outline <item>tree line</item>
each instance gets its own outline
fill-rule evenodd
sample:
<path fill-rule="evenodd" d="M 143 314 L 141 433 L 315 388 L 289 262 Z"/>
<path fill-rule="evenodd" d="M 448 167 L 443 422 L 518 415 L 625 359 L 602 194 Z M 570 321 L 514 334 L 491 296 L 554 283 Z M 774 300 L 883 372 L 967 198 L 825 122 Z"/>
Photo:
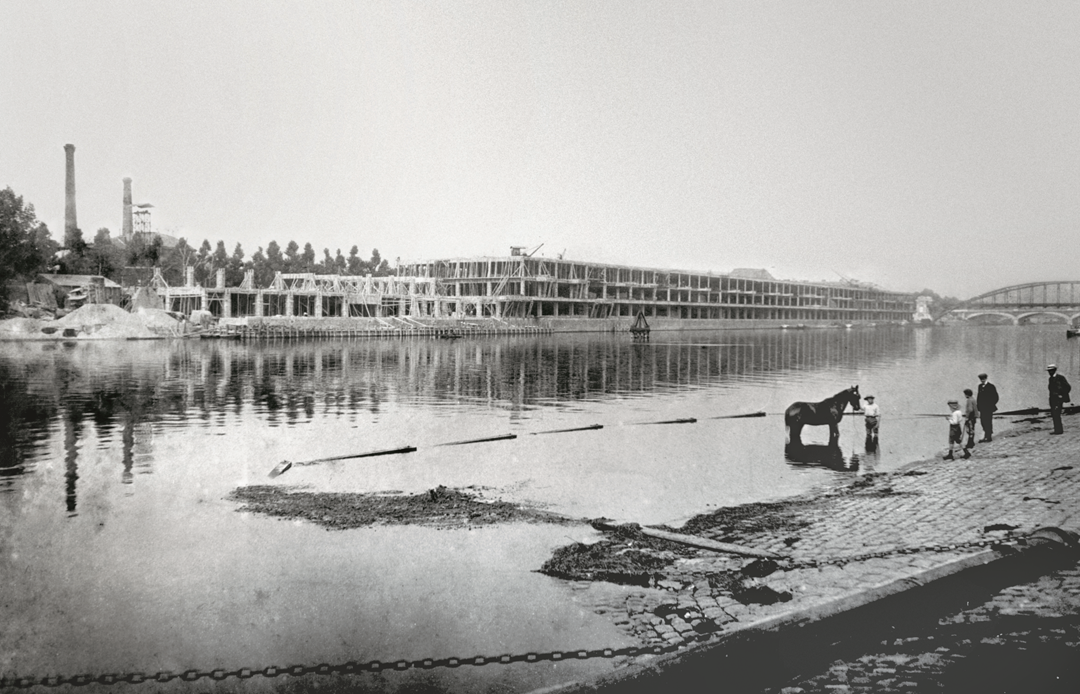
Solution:
<path fill-rule="evenodd" d="M 217 270 L 224 269 L 226 286 L 239 286 L 247 270 L 253 270 L 255 287 L 262 288 L 269 286 L 277 272 L 381 276 L 393 274 L 393 270 L 376 248 L 367 259 L 361 257 L 358 246 L 353 245 L 346 256 L 339 247 L 333 254 L 327 247 L 319 258 L 310 241 L 301 248 L 297 242 L 290 240 L 283 249 L 275 240 L 247 256 L 239 243 L 229 252 L 224 241 L 218 240 L 215 246 L 205 239 L 197 249 L 181 237 L 174 247 L 166 246 L 159 235 L 137 234 L 121 246 L 115 242 L 108 227 L 98 229 L 92 242 L 87 243 L 81 230 L 66 231 L 62 245 L 52 239 L 49 227 L 36 218 L 34 207 L 8 187 L 0 191 L 0 308 L 7 307 L 8 283 L 18 280 L 25 281 L 40 273 L 101 275 L 121 284 L 125 268 L 160 268 L 163 278 L 171 287 L 184 284 L 185 267 L 193 267 L 195 282 L 205 287 L 215 284 Z"/>
<path fill-rule="evenodd" d="M 297 242 L 290 240 L 283 249 L 276 241 L 270 241 L 264 249 L 261 245 L 248 258 L 239 242 L 229 252 L 224 241 L 220 240 L 214 245 L 206 238 L 197 249 L 181 237 L 174 247 L 165 247 L 160 236 L 136 234 L 122 249 L 112 242 L 110 229 L 100 228 L 95 236 L 94 242 L 82 259 L 87 271 L 114 279 L 127 267 L 158 267 L 169 286 L 183 285 L 185 268 L 193 266 L 195 283 L 204 286 L 214 285 L 218 269 L 224 270 L 225 286 L 238 286 L 243 280 L 246 271 L 252 270 L 255 288 L 269 287 L 276 273 L 309 273 L 329 275 L 380 276 L 394 274 L 387 260 L 382 258 L 377 248 L 373 249 L 369 258 L 361 258 L 358 245 L 353 245 L 346 256 L 339 247 L 333 255 L 329 248 L 323 248 L 322 258 L 317 258 L 313 245 L 309 242 L 301 249 Z"/>

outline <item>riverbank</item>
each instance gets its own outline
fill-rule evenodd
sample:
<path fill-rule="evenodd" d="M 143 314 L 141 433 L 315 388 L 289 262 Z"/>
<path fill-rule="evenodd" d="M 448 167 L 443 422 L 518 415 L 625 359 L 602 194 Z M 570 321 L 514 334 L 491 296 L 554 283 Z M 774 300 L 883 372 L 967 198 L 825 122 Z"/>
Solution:
<path fill-rule="evenodd" d="M 707 677 L 717 666 L 755 691 L 791 693 L 827 688 L 843 691 L 917 691 L 944 678 L 961 687 L 966 680 L 988 682 L 986 674 L 963 664 L 965 658 L 1013 657 L 1039 663 L 1041 670 L 1066 668 L 1080 649 L 1080 566 L 1076 550 L 1039 555 L 1038 543 L 1074 545 L 1080 517 L 1080 431 L 1070 416 L 1064 436 L 1050 436 L 1046 417 L 1022 418 L 992 442 L 978 445 L 970 460 L 920 460 L 893 472 L 863 474 L 844 487 L 775 502 L 746 504 L 695 516 L 678 527 L 660 526 L 663 531 L 758 553 L 773 553 L 775 560 L 714 552 L 653 536 L 640 526 L 592 524 L 603 531 L 595 540 L 560 547 L 539 571 L 570 583 L 575 601 L 608 620 L 638 646 L 584 655 L 614 659 L 618 666 L 609 676 L 559 685 L 547 691 L 643 691 L 677 682 L 684 688 L 687 672 Z M 249 503 L 245 510 L 307 520 L 332 530 L 376 523 L 420 523 L 440 527 L 519 521 L 574 523 L 568 519 L 448 489 L 415 496 L 345 495 L 337 509 L 329 495 L 312 495 L 316 515 L 305 512 L 300 492 L 253 486 L 234 496 Z M 819 669 L 839 654 L 863 654 Z M 278 492 L 272 501 L 261 497 L 266 489 Z M 1065 682 L 1080 681 L 1069 669 Z M 793 651 L 777 661 L 783 647 Z"/>
<path fill-rule="evenodd" d="M 46 341 L 127 340 L 177 338 L 190 336 L 192 329 L 189 323 L 163 310 L 142 308 L 133 313 L 112 304 L 86 304 L 56 319 L 43 319 L 19 317 L 0 320 L 0 341 Z"/>
<path fill-rule="evenodd" d="M 1067 418 L 1065 436 L 1053 436 L 1044 417 L 1022 422 L 990 443 L 978 444 L 970 460 L 924 460 L 890 473 L 867 475 L 842 488 L 822 494 L 808 494 L 782 502 L 724 509 L 692 518 L 678 532 L 774 552 L 783 558 L 774 562 L 690 549 L 683 545 L 637 545 L 633 536 L 603 536 L 604 555 L 619 555 L 634 550 L 666 561 L 650 566 L 649 586 L 611 590 L 611 584 L 577 580 L 579 599 L 592 598 L 596 609 L 644 644 L 654 645 L 660 654 L 629 657 L 620 671 L 597 682 L 581 682 L 555 688 L 559 691 L 591 691 L 598 687 L 639 688 L 658 677 L 676 676 L 681 661 L 705 657 L 722 662 L 730 638 L 750 632 L 790 629 L 991 561 L 1002 548 L 1023 545 L 1026 537 L 1040 528 L 1053 527 L 1074 532 L 1080 529 L 1080 431 L 1074 418 Z M 778 655 L 758 652 L 751 655 L 764 669 Z M 1018 609 L 1027 600 L 1025 592 L 1014 593 Z"/>

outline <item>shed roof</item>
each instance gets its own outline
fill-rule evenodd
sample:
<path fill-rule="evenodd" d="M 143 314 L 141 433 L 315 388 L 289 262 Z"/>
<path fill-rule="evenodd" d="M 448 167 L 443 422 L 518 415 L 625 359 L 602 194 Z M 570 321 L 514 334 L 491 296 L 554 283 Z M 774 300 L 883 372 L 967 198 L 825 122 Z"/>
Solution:
<path fill-rule="evenodd" d="M 83 287 L 94 283 L 98 280 L 102 280 L 105 287 L 112 288 L 121 288 L 120 285 L 107 278 L 101 276 L 87 275 L 57 274 L 50 274 L 43 273 L 38 275 L 38 277 L 48 282 L 65 287 Z"/>

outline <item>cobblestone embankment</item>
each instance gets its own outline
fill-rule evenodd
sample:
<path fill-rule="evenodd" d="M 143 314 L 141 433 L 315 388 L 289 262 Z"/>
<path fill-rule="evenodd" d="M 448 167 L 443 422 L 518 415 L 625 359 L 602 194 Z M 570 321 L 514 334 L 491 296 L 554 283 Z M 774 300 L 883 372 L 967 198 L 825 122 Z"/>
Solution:
<path fill-rule="evenodd" d="M 700 550 L 671 552 L 669 562 L 650 587 L 614 589 L 610 584 L 581 581 L 574 583 L 583 602 L 589 602 L 642 643 L 689 647 L 659 659 L 677 660 L 682 652 L 704 651 L 735 633 L 838 614 L 889 594 L 995 560 L 995 547 L 1015 543 L 1039 528 L 1054 527 L 1073 532 L 1080 530 L 1080 421 L 1067 417 L 1065 436 L 1051 436 L 1046 421 L 1029 419 L 987 443 L 978 444 L 970 459 L 920 461 L 895 472 L 860 477 L 846 488 L 776 504 L 756 505 L 749 514 L 725 510 L 691 519 L 679 532 L 775 552 L 785 557 L 771 566 L 742 557 Z M 654 667 L 658 659 L 646 657 L 627 662 L 631 671 Z M 847 687 L 846 681 L 829 680 L 827 673 L 815 681 L 818 686 Z M 559 690 L 592 689 L 597 683 L 579 683 Z M 614 682 L 631 678 L 625 673 L 610 680 Z M 1017 600 L 1029 600 L 1021 590 Z M 871 680 L 863 671 L 860 682 Z"/>

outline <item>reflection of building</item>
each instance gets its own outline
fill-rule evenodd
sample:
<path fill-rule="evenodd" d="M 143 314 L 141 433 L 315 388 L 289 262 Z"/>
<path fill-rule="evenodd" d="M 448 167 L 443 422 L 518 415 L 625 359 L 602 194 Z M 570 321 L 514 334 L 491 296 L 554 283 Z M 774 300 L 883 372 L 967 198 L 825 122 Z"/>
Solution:
<path fill-rule="evenodd" d="M 479 399 L 504 402 L 515 408 L 560 400 L 593 399 L 617 394 L 654 393 L 662 389 L 695 388 L 772 373 L 857 367 L 874 359 L 892 359 L 911 354 L 919 336 L 930 332 L 885 328 L 870 330 L 761 331 L 740 336 L 739 344 L 718 344 L 705 349 L 698 342 L 644 345 L 600 335 L 583 334 L 550 341 L 523 340 L 462 342 L 445 340 L 272 342 L 259 343 L 201 342 L 199 349 L 170 364 L 169 379 L 193 384 L 190 400 L 172 402 L 182 413 L 192 406 L 210 409 L 229 406 L 233 398 L 249 398 L 255 411 L 270 416 L 301 417 L 312 403 L 350 403 L 350 407 L 368 409 L 390 401 L 434 402 Z"/>

